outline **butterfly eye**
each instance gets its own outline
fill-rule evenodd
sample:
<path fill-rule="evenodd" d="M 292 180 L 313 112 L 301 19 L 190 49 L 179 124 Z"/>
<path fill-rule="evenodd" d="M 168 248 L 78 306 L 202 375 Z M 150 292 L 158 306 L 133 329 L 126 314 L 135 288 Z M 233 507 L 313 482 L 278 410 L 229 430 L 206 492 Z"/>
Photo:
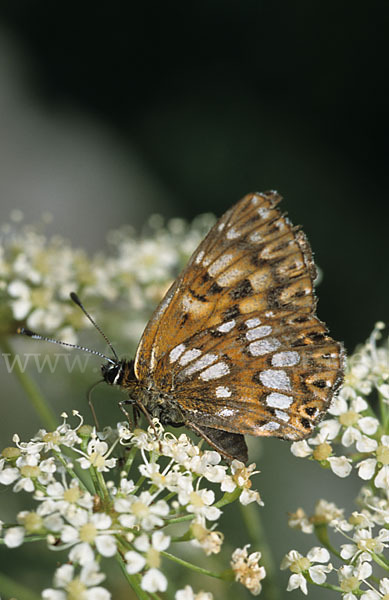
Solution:
<path fill-rule="evenodd" d="M 118 363 L 113 365 L 108 363 L 102 365 L 101 370 L 105 382 L 111 385 L 120 385 L 122 378 L 123 373 L 122 364 Z"/>

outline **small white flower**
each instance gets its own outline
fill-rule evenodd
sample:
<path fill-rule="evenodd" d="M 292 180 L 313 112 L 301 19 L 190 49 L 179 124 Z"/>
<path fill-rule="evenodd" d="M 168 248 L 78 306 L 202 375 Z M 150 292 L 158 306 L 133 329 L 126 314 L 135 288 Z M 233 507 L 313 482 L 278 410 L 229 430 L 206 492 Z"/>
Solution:
<path fill-rule="evenodd" d="M 303 573 L 307 573 L 314 582 L 319 585 L 325 582 L 327 573 L 331 572 L 333 567 L 330 563 L 326 564 L 312 564 L 315 563 L 327 563 L 330 558 L 329 552 L 325 548 L 317 547 L 313 547 L 305 557 L 295 550 L 291 550 L 283 559 L 280 566 L 281 570 L 288 568 L 294 573 L 290 576 L 287 588 L 287 591 L 300 588 L 303 593 L 307 595 L 307 580 Z"/>
<path fill-rule="evenodd" d="M 200 518 L 193 522 L 192 521 L 191 531 L 195 538 L 192 543 L 195 545 L 202 547 L 206 555 L 216 554 L 220 552 L 221 546 L 223 542 L 224 537 L 222 533 L 218 531 L 210 530 L 205 526 L 205 519 Z"/>
<path fill-rule="evenodd" d="M 305 512 L 302 508 L 298 508 L 295 513 L 289 513 L 288 523 L 289 527 L 300 530 L 304 533 L 309 534 L 313 533 L 314 527 L 312 522 L 308 518 Z"/>
<path fill-rule="evenodd" d="M 7 463 L 6 463 L 5 459 L 0 459 L 0 483 L 4 485 L 9 485 L 14 482 L 20 477 L 20 473 L 18 468 L 12 467 L 6 467 Z"/>
<path fill-rule="evenodd" d="M 10 548 L 14 548 L 19 546 L 23 544 L 25 533 L 25 529 L 22 527 L 12 527 L 5 530 L 4 541 L 5 545 Z"/>
<path fill-rule="evenodd" d="M 327 459 L 330 465 L 331 469 L 338 477 L 345 478 L 351 473 L 352 469 L 352 464 L 351 459 L 344 456 L 338 457 L 330 457 Z"/>
<path fill-rule="evenodd" d="M 194 592 L 191 586 L 187 585 L 184 589 L 178 590 L 175 595 L 175 600 L 213 600 L 213 595 L 208 592 L 201 591 L 197 593 Z"/>
<path fill-rule="evenodd" d="M 145 574 L 142 578 L 141 584 L 141 588 L 146 591 L 152 593 L 160 591 L 162 592 L 166 591 L 167 587 L 167 580 L 165 576 L 162 572 L 155 568 L 150 568 Z"/>
<path fill-rule="evenodd" d="M 201 516 L 209 520 L 214 520 L 218 519 L 221 513 L 221 510 L 211 505 L 215 502 L 215 495 L 212 490 L 200 489 L 198 490 L 193 490 L 188 493 L 183 491 L 179 492 L 178 499 L 180 503 L 185 506 L 188 512 L 196 514 L 197 516 Z"/>
<path fill-rule="evenodd" d="M 261 591 L 262 587 L 261 580 L 265 578 L 266 574 L 265 567 L 258 565 L 262 554 L 259 552 L 248 554 L 249 543 L 243 549 L 237 548 L 233 553 L 231 559 L 231 566 L 235 574 L 235 580 L 239 582 L 243 585 L 254 595 L 258 595 Z"/>
<path fill-rule="evenodd" d="M 126 570 L 131 574 L 137 573 L 143 569 L 146 563 L 146 558 L 139 553 L 131 550 L 125 553 L 124 557 L 126 561 Z"/>
<path fill-rule="evenodd" d="M 338 571 L 338 575 L 339 583 L 343 593 L 344 600 L 357 600 L 359 597 L 352 592 L 359 592 L 360 583 L 368 578 L 372 573 L 372 568 L 369 562 L 361 562 L 358 566 L 346 565 L 341 566 Z"/>
<path fill-rule="evenodd" d="M 125 498 L 119 498 L 114 501 L 114 507 L 116 511 L 120 513 L 119 521 L 123 527 L 129 528 L 133 528 L 136 524 L 140 525 L 143 530 L 150 531 L 156 527 L 160 527 L 164 525 L 164 519 L 169 513 L 170 509 L 168 503 L 163 500 L 154 501 L 154 497 L 148 491 L 144 491 L 138 496 L 134 495 L 130 495 Z"/>
<path fill-rule="evenodd" d="M 375 458 L 368 458 L 357 464 L 359 478 L 360 477 L 365 480 L 372 479 L 375 474 L 374 483 L 377 488 L 381 488 L 389 491 L 389 435 L 382 435 L 380 441 L 375 450 Z"/>
<path fill-rule="evenodd" d="M 108 457 L 110 453 L 107 443 L 93 438 L 88 444 L 87 451 L 87 455 L 85 455 L 81 458 L 77 459 L 82 469 L 86 469 L 93 467 L 97 469 L 97 471 L 106 472 L 115 467 L 117 460 L 116 458 L 109 459 Z"/>
<path fill-rule="evenodd" d="M 301 458 L 305 458 L 311 455 L 313 451 L 306 440 L 300 440 L 302 441 L 293 442 L 291 445 L 291 452 L 297 457 Z"/>
<path fill-rule="evenodd" d="M 78 555 L 78 562 L 83 566 L 90 561 L 93 554 L 92 548 L 94 545 L 101 556 L 110 557 L 116 553 L 116 540 L 110 528 L 112 522 L 110 516 L 104 513 L 95 513 L 91 515 L 86 511 L 79 509 L 70 520 L 74 525 L 65 525 L 61 532 L 61 541 L 68 546 L 74 546 L 72 552 L 73 561 Z"/>
<path fill-rule="evenodd" d="M 51 588 L 43 590 L 42 597 L 45 600 L 68 600 L 69 594 L 73 597 L 81 598 L 84 600 L 110 600 L 111 596 L 110 592 L 98 585 L 105 579 L 105 575 L 99 571 L 98 563 L 91 561 L 83 566 L 78 574 L 74 565 L 67 564 L 63 565 L 56 570 L 54 578 L 54 585 L 56 589 Z"/>
<path fill-rule="evenodd" d="M 353 538 L 354 544 L 345 544 L 341 546 L 341 557 L 345 560 L 355 562 L 355 560 L 358 556 L 359 561 L 371 561 L 373 557 L 372 553 L 377 554 L 381 554 L 386 547 L 388 547 L 389 535 L 389 531 L 385 529 L 380 529 L 378 536 L 373 537 L 369 529 L 358 529 L 354 534 Z"/>
<path fill-rule="evenodd" d="M 46 491 L 47 496 L 35 496 L 35 499 L 41 501 L 41 505 L 38 509 L 38 513 L 43 516 L 57 511 L 62 515 L 72 518 L 80 507 L 90 511 L 93 507 L 93 498 L 89 492 L 80 489 L 77 480 L 72 480 L 68 487 L 59 482 L 51 483 L 47 486 Z"/>

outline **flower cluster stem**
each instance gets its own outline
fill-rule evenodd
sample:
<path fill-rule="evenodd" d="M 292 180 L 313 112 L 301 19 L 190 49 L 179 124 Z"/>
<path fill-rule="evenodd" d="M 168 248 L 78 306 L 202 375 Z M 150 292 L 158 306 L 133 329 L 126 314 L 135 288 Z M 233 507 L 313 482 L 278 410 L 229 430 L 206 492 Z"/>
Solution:
<path fill-rule="evenodd" d="M 14 360 L 13 372 L 29 398 L 31 404 L 43 425 L 49 430 L 53 430 L 59 425 L 53 412 L 46 402 L 34 381 L 29 377 L 27 373 L 22 370 L 18 362 Z M 6 339 L 2 338 L 0 341 L 0 346 L 3 352 L 14 356 L 14 352 Z"/>
<path fill-rule="evenodd" d="M 39 600 L 40 596 L 31 591 L 31 589 L 25 587 L 19 583 L 9 577 L 3 573 L 0 573 L 0 591 L 1 597 L 18 598 L 18 600 Z"/>
<path fill-rule="evenodd" d="M 139 578 L 139 574 L 130 575 L 126 569 L 126 564 L 121 555 L 117 552 L 116 557 L 122 570 L 124 576 L 135 593 L 139 600 L 150 600 L 150 598 L 155 598 L 153 599 L 159 600 L 159 597 L 154 594 L 152 596 L 142 589 L 140 585 Z"/>
<path fill-rule="evenodd" d="M 250 504 L 246 506 L 240 505 L 241 513 L 251 542 L 254 549 L 260 548 L 262 554 L 261 563 L 266 569 L 266 577 L 263 582 L 263 592 L 265 597 L 269 600 L 281 600 L 281 595 L 280 590 L 277 584 L 277 576 L 275 564 L 271 550 L 266 538 L 257 505 Z"/>
<path fill-rule="evenodd" d="M 213 572 L 193 564 L 186 561 L 169 553 L 165 551 L 161 551 L 161 555 L 195 572 L 203 574 L 212 577 L 220 579 L 225 579 L 225 573 L 219 573 Z"/>

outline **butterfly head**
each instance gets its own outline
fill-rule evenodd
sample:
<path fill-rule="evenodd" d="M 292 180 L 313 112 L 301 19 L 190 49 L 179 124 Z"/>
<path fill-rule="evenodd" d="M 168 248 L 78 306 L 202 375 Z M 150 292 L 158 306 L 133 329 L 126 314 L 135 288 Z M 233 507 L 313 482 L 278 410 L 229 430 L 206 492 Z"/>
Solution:
<path fill-rule="evenodd" d="M 123 386 L 126 382 L 132 376 L 133 372 L 133 367 L 134 361 L 122 360 L 114 362 L 107 362 L 102 365 L 101 368 L 102 375 L 105 382 L 111 385 L 116 385 Z"/>

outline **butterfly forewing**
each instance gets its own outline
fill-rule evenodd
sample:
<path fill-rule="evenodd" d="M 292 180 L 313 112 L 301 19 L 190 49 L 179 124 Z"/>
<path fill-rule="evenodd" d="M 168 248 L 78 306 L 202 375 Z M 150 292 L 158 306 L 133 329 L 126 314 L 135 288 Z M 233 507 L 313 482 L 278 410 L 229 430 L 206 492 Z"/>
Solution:
<path fill-rule="evenodd" d="M 178 405 L 186 422 L 241 434 L 270 435 L 293 439 L 307 436 L 324 413 L 342 378 L 343 358 L 341 345 L 330 338 L 325 327 L 314 314 L 316 305 L 313 283 L 316 272 L 307 240 L 276 207 L 281 198 L 274 192 L 248 195 L 223 215 L 200 245 L 153 315 L 142 337 L 135 359 L 135 375 L 142 386 L 157 389 Z"/>

